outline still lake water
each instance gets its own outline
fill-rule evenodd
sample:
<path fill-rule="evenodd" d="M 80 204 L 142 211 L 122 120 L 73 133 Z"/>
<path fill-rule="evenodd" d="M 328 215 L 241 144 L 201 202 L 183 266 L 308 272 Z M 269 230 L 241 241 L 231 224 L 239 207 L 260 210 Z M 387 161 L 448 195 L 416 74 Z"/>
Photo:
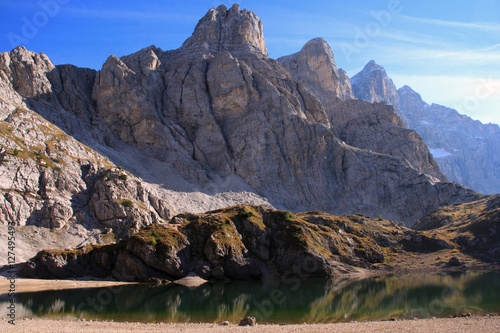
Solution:
<path fill-rule="evenodd" d="M 174 284 L 163 286 L 139 285 L 92 289 L 84 289 L 22 293 L 17 294 L 17 317 L 82 318 L 90 320 L 153 322 L 220 322 L 226 320 L 237 322 L 246 315 L 255 316 L 260 323 L 315 323 L 411 318 L 441 317 L 467 313 L 500 313 L 500 272 L 476 273 L 464 273 L 434 274 L 373 278 L 361 280 L 293 280 L 287 281 L 208 283 L 196 288 L 190 288 Z M 1 295 L 0 300 L 2 310 L 7 304 L 7 295 Z"/>

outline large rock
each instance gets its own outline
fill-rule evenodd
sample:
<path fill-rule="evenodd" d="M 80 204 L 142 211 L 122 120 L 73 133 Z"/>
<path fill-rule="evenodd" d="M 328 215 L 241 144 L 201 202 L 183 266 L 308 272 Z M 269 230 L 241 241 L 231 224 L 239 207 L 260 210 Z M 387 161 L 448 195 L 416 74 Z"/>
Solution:
<path fill-rule="evenodd" d="M 384 103 L 369 103 L 358 100 L 347 100 L 330 106 L 327 111 L 333 125 L 340 139 L 351 146 L 397 157 L 421 173 L 431 176 L 437 181 L 446 181 L 446 177 L 441 171 L 421 137 L 413 130 L 407 129 L 393 107 Z"/>
<path fill-rule="evenodd" d="M 451 239 L 458 244 L 461 249 L 465 252 L 471 253 L 475 256 L 490 262 L 500 262 L 500 245 L 497 238 L 500 234 L 500 195 L 488 196 L 480 200 L 452 206 L 441 207 L 431 212 L 419 220 L 413 227 L 418 230 L 428 230 L 449 233 Z"/>
<path fill-rule="evenodd" d="M 149 226 L 127 240 L 113 245 L 86 247 L 63 251 L 43 251 L 27 263 L 20 275 L 29 277 L 50 278 L 73 277 L 87 275 L 102 277 L 111 275 L 120 280 L 146 282 L 157 279 L 178 279 L 193 273 L 203 272 L 204 277 L 216 280 L 241 280 L 283 278 L 289 281 L 300 279 L 334 277 L 363 273 L 367 273 L 364 269 L 390 271 L 391 267 L 397 270 L 414 263 L 414 257 L 435 252 L 450 257 L 456 255 L 457 247 L 487 261 L 498 260 L 498 220 L 500 196 L 485 198 L 481 201 L 444 207 L 428 215 L 428 219 L 421 224 L 422 229 L 439 228 L 428 231 L 424 230 L 415 231 L 388 220 L 357 215 L 334 216 L 319 212 L 310 212 L 297 214 L 255 206 L 241 205 L 199 214 L 181 214 L 172 219 L 169 224 Z M 457 218 L 446 225 L 434 225 L 436 219 L 446 215 Z M 259 239 L 269 256 L 265 258 L 255 246 L 254 239 Z"/>
<path fill-rule="evenodd" d="M 383 262 L 388 251 L 403 251 L 407 248 L 416 252 L 426 252 L 432 244 L 434 251 L 453 247 L 443 238 L 434 239 L 402 227 L 392 222 L 355 215 L 339 217 L 317 212 L 294 214 L 284 211 L 277 211 L 257 206 L 237 206 L 202 214 L 181 214 L 172 219 L 168 225 L 155 225 L 149 226 L 127 240 L 115 245 L 88 247 L 64 251 L 43 251 L 27 263 L 21 273 L 24 277 L 55 278 L 89 275 L 101 277 L 112 275 L 119 280 L 148 282 L 150 278 L 165 279 L 176 279 L 184 277 L 191 272 L 205 271 L 205 276 L 218 280 L 243 280 L 280 277 L 287 278 L 320 278 L 355 273 L 362 268 L 375 268 L 374 264 Z M 254 246 L 257 238 L 265 250 Z M 371 225 L 363 230 L 362 225 Z M 211 270 L 209 275 L 206 270 Z"/>

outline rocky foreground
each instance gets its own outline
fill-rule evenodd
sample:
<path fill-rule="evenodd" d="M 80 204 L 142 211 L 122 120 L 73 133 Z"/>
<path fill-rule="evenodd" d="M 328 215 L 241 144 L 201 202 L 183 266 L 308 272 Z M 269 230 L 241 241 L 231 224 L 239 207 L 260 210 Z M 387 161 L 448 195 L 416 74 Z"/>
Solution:
<path fill-rule="evenodd" d="M 235 325 L 221 326 L 214 324 L 167 324 L 163 323 L 155 324 L 127 323 L 101 322 L 73 321 L 60 321 L 35 319 L 18 321 L 16 326 L 7 324 L 6 320 L 0 321 L 0 329 L 5 332 L 17 332 L 21 330 L 25 332 L 123 332 L 203 332 L 324 332 L 392 332 L 397 333 L 404 332 L 421 333 L 438 332 L 454 332 L 458 333 L 473 332 L 496 332 L 500 330 L 500 316 L 474 316 L 473 317 L 395 321 L 328 324 L 298 325 L 259 325 L 252 327 L 239 327 Z"/>
<path fill-rule="evenodd" d="M 65 278 L 87 276 L 102 278 L 110 277 L 122 281 L 158 282 L 179 279 L 193 273 L 204 279 L 223 280 L 240 280 L 295 277 L 306 278 L 375 274 L 416 270 L 431 265 L 438 269 L 500 263 L 500 245 L 497 240 L 500 202 L 497 196 L 464 205 L 457 205 L 442 209 L 463 223 L 458 223 L 452 219 L 443 219 L 438 211 L 431 213 L 417 225 L 422 231 L 411 230 L 400 224 L 379 218 L 372 218 L 361 215 L 347 215 L 339 217 L 320 212 L 311 212 L 295 214 L 257 206 L 241 205 L 200 214 L 180 214 L 171 219 L 169 223 L 151 225 L 124 241 L 112 245 L 86 246 L 71 250 L 43 250 L 25 265 L 20 274 L 26 277 L 47 278 Z M 475 216 L 475 220 L 457 217 L 461 211 Z M 440 224 L 440 228 L 432 228 L 431 222 Z"/>

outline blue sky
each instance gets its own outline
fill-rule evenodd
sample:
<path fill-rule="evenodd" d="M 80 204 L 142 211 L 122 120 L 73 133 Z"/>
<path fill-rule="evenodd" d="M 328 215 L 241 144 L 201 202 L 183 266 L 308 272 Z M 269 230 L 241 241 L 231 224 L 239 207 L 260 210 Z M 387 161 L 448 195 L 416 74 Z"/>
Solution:
<path fill-rule="evenodd" d="M 483 122 L 500 123 L 500 1 L 494 0 L 419 0 L 407 0 L 295 1 L 266 1 L 240 0 L 240 6 L 253 11 L 263 20 L 266 42 L 270 57 L 275 58 L 296 52 L 309 40 L 316 37 L 324 37 L 333 49 L 338 66 L 345 69 L 350 76 L 355 75 L 371 58 L 384 67 L 398 88 L 406 84 L 421 94 L 425 101 L 446 105 Z M 223 4 L 231 6 L 233 1 L 159 1 L 36 0 L 0 0 L 0 52 L 9 51 L 18 44 L 25 45 L 29 50 L 46 53 L 55 64 L 70 63 L 81 67 L 100 68 L 110 54 L 123 56 L 153 44 L 165 50 L 177 49 L 191 35 L 198 20 L 211 8 Z"/>

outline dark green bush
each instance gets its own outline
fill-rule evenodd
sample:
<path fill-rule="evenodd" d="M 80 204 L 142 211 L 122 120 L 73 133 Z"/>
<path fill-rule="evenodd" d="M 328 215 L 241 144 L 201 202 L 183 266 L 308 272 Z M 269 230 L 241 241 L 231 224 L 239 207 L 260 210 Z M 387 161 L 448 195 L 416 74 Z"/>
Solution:
<path fill-rule="evenodd" d="M 254 216 L 253 212 L 240 211 L 238 215 L 238 217 L 243 219 L 247 219 L 253 216 Z"/>
<path fill-rule="evenodd" d="M 127 199 L 127 200 L 122 201 L 122 205 L 125 207 L 129 208 L 133 207 L 133 203 L 132 201 Z"/>

